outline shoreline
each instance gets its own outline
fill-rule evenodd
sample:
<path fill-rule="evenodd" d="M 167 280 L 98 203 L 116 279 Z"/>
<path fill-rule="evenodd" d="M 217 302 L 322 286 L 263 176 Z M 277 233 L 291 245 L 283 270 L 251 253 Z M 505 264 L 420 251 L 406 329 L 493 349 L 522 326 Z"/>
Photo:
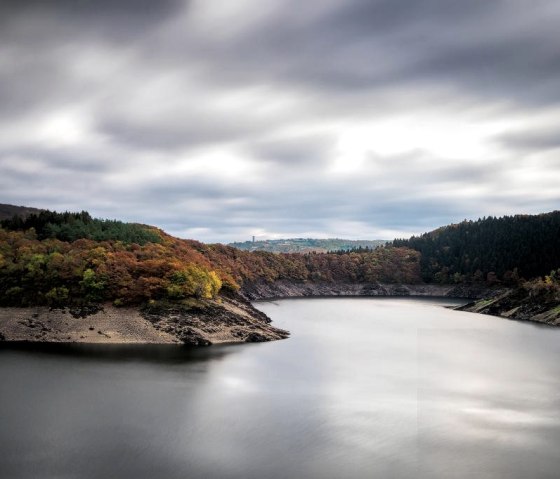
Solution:
<path fill-rule="evenodd" d="M 269 341 L 288 338 L 288 332 L 270 325 L 270 319 L 243 299 L 224 296 L 216 300 L 204 300 L 199 307 L 190 310 L 179 308 L 171 308 L 155 311 L 148 311 L 132 307 L 116 307 L 109 303 L 104 303 L 100 309 L 84 317 L 71 314 L 69 309 L 52 309 L 46 306 L 26 307 L 22 308 L 12 307 L 0 308 L 0 343 L 5 342 L 89 344 L 114 344 L 129 345 L 138 344 L 204 346 L 215 344 L 226 344 Z"/>
<path fill-rule="evenodd" d="M 555 301 L 546 300 L 545 298 L 533 297 L 527 294 L 520 294 L 520 289 L 509 289 L 490 297 L 483 298 L 477 301 L 473 301 L 455 309 L 462 311 L 489 315 L 506 319 L 520 321 L 524 321 L 554 327 L 560 327 L 560 304 L 557 300 Z"/>
<path fill-rule="evenodd" d="M 125 345 L 183 345 L 195 347 L 212 345 L 270 341 L 288 338 L 289 332 L 272 326 L 269 318 L 250 303 L 289 299 L 359 297 L 399 297 L 454 298 L 471 302 L 453 309 L 555 326 L 560 326 L 560 310 L 551 315 L 541 304 L 541 309 L 519 314 L 523 309 L 519 305 L 514 310 L 508 301 L 506 312 L 502 303 L 511 296 L 512 290 L 508 288 L 489 288 L 482 285 L 458 285 L 298 282 L 279 280 L 273 283 L 259 282 L 245 284 L 238 294 L 232 293 L 222 295 L 216 300 L 202 300 L 199 306 L 188 309 L 171 306 L 157 310 L 135 307 L 116 307 L 109 303 L 103 304 L 97 311 L 94 307 L 87 315 L 77 314 L 71 308 L 53 309 L 46 306 L 0 308 L 0 343 L 116 344 Z"/>
<path fill-rule="evenodd" d="M 488 287 L 484 285 L 386 284 L 330 283 L 289 282 L 282 279 L 273 283 L 258 282 L 245 285 L 240 292 L 244 297 L 252 301 L 271 301 L 283 299 L 312 298 L 357 297 L 423 297 L 465 299 L 467 303 L 454 309 L 460 311 L 489 315 L 500 318 L 527 322 L 555 327 L 560 327 L 560 304 L 542 302 L 537 298 L 517 297 L 516 288 L 504 287 Z"/>
<path fill-rule="evenodd" d="M 482 285 L 446 285 L 389 283 L 343 283 L 321 282 L 295 282 L 283 280 L 279 280 L 272 283 L 262 282 L 246 283 L 241 289 L 240 293 L 247 301 L 275 300 L 280 299 L 317 297 L 443 297 L 473 300 L 496 295 L 505 289 L 490 288 Z"/>

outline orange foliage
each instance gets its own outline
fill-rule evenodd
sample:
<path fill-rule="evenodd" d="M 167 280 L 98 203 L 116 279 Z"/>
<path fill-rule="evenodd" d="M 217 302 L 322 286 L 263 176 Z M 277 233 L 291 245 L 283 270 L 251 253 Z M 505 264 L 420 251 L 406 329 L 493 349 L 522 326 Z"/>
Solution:
<path fill-rule="evenodd" d="M 39 241 L 32 232 L 10 232 L 0 228 L 0 303 L 20 305 L 33 304 L 54 304 L 58 301 L 81 302 L 88 298 L 116 301 L 120 304 L 138 303 L 152 299 L 192 296 L 207 297 L 216 296 L 221 286 L 236 291 L 244 282 L 285 280 L 300 281 L 383 282 L 420 283 L 419 252 L 405 248 L 379 248 L 371 252 L 340 254 L 278 254 L 263 252 L 247 252 L 219 244 L 209 245 L 190 240 L 182 240 L 157 231 L 162 243 L 126 244 L 120 241 L 97 241 L 82 239 L 69 243 L 53 239 Z"/>

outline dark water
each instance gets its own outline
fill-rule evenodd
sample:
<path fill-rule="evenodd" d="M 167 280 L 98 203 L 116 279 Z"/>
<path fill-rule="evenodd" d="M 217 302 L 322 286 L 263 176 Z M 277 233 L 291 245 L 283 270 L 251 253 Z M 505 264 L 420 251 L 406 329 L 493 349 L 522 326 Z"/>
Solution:
<path fill-rule="evenodd" d="M 271 343 L 229 346 L 190 351 L 174 347 L 89 347 L 0 350 L 0 478 L 279 478 L 560 478 L 560 330 L 444 309 L 442 301 L 395 299 L 312 299 L 258 304 L 276 323 L 292 331 L 292 339 Z"/>

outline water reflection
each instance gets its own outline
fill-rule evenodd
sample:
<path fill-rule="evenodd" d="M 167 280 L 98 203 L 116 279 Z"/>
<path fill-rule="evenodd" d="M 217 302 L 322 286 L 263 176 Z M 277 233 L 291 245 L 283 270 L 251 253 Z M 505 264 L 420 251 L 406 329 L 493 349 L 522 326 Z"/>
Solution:
<path fill-rule="evenodd" d="M 180 345 L 166 344 L 96 344 L 74 343 L 46 343 L 42 344 L 27 342 L 0 342 L 0 353 L 9 351 L 20 352 L 30 355 L 44 355 L 75 360 L 95 362 L 103 361 L 112 362 L 135 361 L 170 364 L 221 359 L 231 353 L 235 353 L 237 349 L 231 345 L 219 345 L 209 348 L 194 348 Z"/>
<path fill-rule="evenodd" d="M 290 339 L 271 343 L 215 347 L 197 350 L 174 347 L 115 347 L 91 346 L 0 350 L 0 414 L 2 419 L 0 477 L 244 478 L 479 477 L 556 477 L 560 466 L 557 450 L 560 443 L 560 330 L 448 310 L 448 301 L 400 299 L 310 299 L 258 304 L 279 326 L 293 331 Z"/>

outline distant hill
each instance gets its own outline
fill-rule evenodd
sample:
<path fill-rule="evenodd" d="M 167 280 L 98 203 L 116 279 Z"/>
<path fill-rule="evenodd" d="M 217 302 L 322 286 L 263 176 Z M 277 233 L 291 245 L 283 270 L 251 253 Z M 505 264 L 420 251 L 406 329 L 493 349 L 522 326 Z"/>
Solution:
<path fill-rule="evenodd" d="M 320 252 L 374 249 L 381 245 L 387 244 L 387 240 L 350 240 L 334 238 L 328 239 L 298 238 L 257 241 L 236 242 L 232 243 L 228 245 L 245 251 L 264 251 L 276 253 L 297 253 Z"/>
<path fill-rule="evenodd" d="M 0 204 L 0 221 L 13 218 L 13 216 L 17 215 L 24 218 L 31 214 L 39 214 L 42 210 L 37 208 L 18 206 L 7 204 Z"/>

